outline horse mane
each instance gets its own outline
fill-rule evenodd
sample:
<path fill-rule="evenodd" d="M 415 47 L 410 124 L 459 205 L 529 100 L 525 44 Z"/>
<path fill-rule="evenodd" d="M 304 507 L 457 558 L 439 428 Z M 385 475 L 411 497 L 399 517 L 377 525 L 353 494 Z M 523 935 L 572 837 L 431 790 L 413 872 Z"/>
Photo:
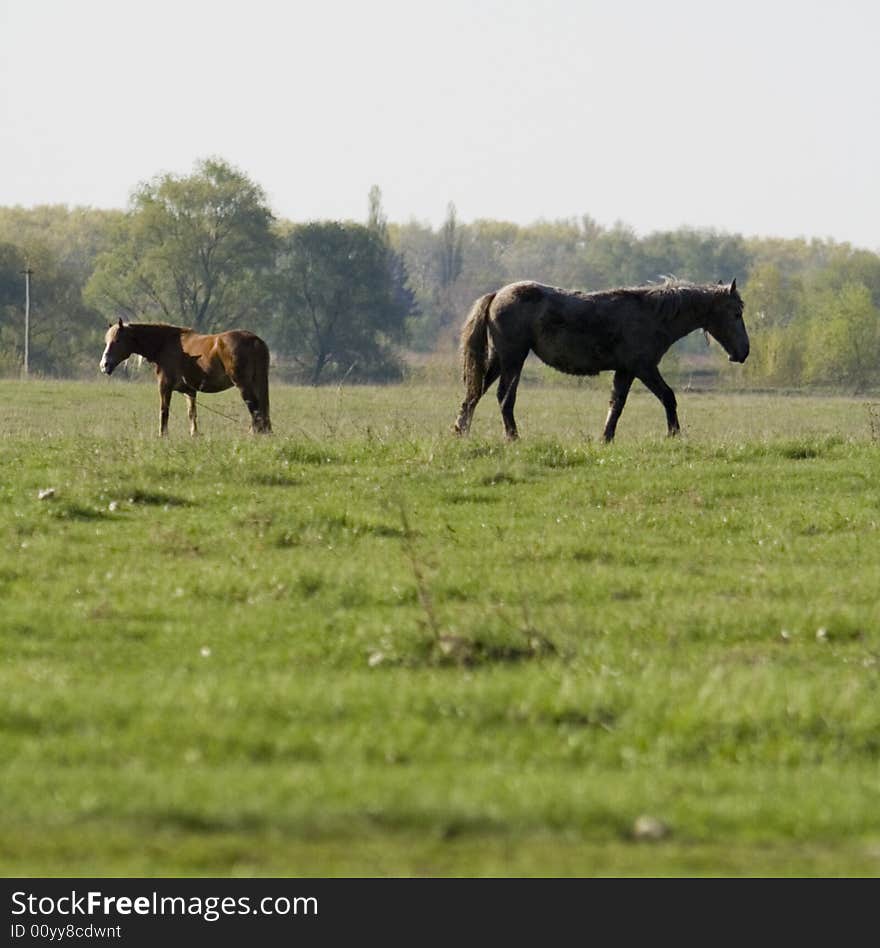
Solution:
<path fill-rule="evenodd" d="M 156 362 L 159 352 L 166 341 L 175 335 L 181 336 L 193 330 L 186 327 L 175 326 L 167 323 L 126 323 L 123 328 L 132 331 L 137 345 L 140 350 L 139 354 L 151 362 Z"/>
<path fill-rule="evenodd" d="M 593 299 L 628 298 L 651 308 L 656 318 L 664 321 L 675 318 L 688 303 L 697 305 L 715 298 L 720 294 L 728 292 L 728 287 L 723 284 L 699 284 L 665 275 L 659 282 L 606 290 L 583 295 Z"/>
<path fill-rule="evenodd" d="M 172 330 L 181 333 L 194 331 L 189 327 L 184 327 L 161 322 L 155 323 L 130 322 L 124 324 L 124 328 L 131 329 L 161 330 L 164 331 Z"/>

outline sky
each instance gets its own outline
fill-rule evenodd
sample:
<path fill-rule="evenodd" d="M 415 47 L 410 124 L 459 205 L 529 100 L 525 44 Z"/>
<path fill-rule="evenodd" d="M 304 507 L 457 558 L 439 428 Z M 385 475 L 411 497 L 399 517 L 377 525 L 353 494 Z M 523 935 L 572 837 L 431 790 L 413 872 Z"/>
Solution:
<path fill-rule="evenodd" d="M 388 219 L 440 224 L 451 201 L 461 221 L 490 218 L 521 223 L 589 215 L 606 227 L 621 220 L 641 234 L 685 226 L 763 236 L 831 238 L 880 252 L 880 4 L 875 0 L 740 0 L 720 4 L 707 0 L 453 0 L 425 3 L 415 0 L 246 0 L 0 0 L 0 205 L 67 204 L 122 209 L 136 185 L 161 173 L 188 174 L 198 159 L 219 155 L 264 188 L 274 214 L 290 220 L 366 219 L 369 187 L 379 185 Z"/>

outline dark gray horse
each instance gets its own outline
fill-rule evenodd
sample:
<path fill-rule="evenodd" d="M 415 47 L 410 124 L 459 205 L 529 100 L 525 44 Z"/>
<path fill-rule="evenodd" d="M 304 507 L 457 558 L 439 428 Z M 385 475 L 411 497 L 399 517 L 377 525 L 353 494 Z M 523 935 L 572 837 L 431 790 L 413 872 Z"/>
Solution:
<path fill-rule="evenodd" d="M 461 334 L 465 396 L 454 430 L 462 435 L 468 431 L 475 407 L 490 385 L 499 378 L 497 396 L 508 439 L 517 438 L 514 406 L 522 365 L 531 350 L 547 365 L 574 375 L 595 375 L 604 370 L 615 371 L 610 407 L 602 436 L 611 442 L 633 381 L 637 378 L 665 405 L 669 436 L 680 431 L 675 394 L 659 373 L 658 364 L 672 344 L 698 328 L 710 333 L 724 348 L 732 361 L 743 363 L 749 354 L 749 340 L 742 316 L 743 302 L 733 283 L 701 285 L 669 280 L 660 284 L 587 293 L 563 290 L 532 282 L 513 283 L 478 299 L 472 308 Z"/>

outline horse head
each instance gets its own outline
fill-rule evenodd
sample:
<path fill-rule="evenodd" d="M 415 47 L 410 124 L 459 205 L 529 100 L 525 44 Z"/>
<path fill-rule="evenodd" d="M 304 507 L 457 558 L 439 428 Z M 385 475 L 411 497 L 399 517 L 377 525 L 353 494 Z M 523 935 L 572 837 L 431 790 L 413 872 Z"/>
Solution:
<path fill-rule="evenodd" d="M 117 322 L 110 325 L 105 336 L 105 348 L 99 366 L 101 371 L 110 376 L 115 368 L 133 353 L 132 342 L 129 332 L 120 317 Z"/>
<path fill-rule="evenodd" d="M 730 361 L 741 363 L 745 362 L 749 354 L 750 345 L 748 335 L 743 318 L 743 301 L 736 288 L 736 281 L 732 280 L 731 284 L 719 286 L 712 306 L 706 320 L 705 330 L 719 342 L 728 354 Z"/>

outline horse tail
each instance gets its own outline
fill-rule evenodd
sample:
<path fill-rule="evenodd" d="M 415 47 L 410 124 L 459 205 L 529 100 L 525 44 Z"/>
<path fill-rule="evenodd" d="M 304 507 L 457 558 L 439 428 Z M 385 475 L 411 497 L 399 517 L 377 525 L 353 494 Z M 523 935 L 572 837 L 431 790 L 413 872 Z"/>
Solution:
<path fill-rule="evenodd" d="M 461 333 L 462 373 L 468 399 L 478 398 L 483 394 L 485 376 L 487 371 L 489 359 L 488 315 L 490 306 L 496 294 L 490 293 L 479 298 L 472 306 Z"/>

